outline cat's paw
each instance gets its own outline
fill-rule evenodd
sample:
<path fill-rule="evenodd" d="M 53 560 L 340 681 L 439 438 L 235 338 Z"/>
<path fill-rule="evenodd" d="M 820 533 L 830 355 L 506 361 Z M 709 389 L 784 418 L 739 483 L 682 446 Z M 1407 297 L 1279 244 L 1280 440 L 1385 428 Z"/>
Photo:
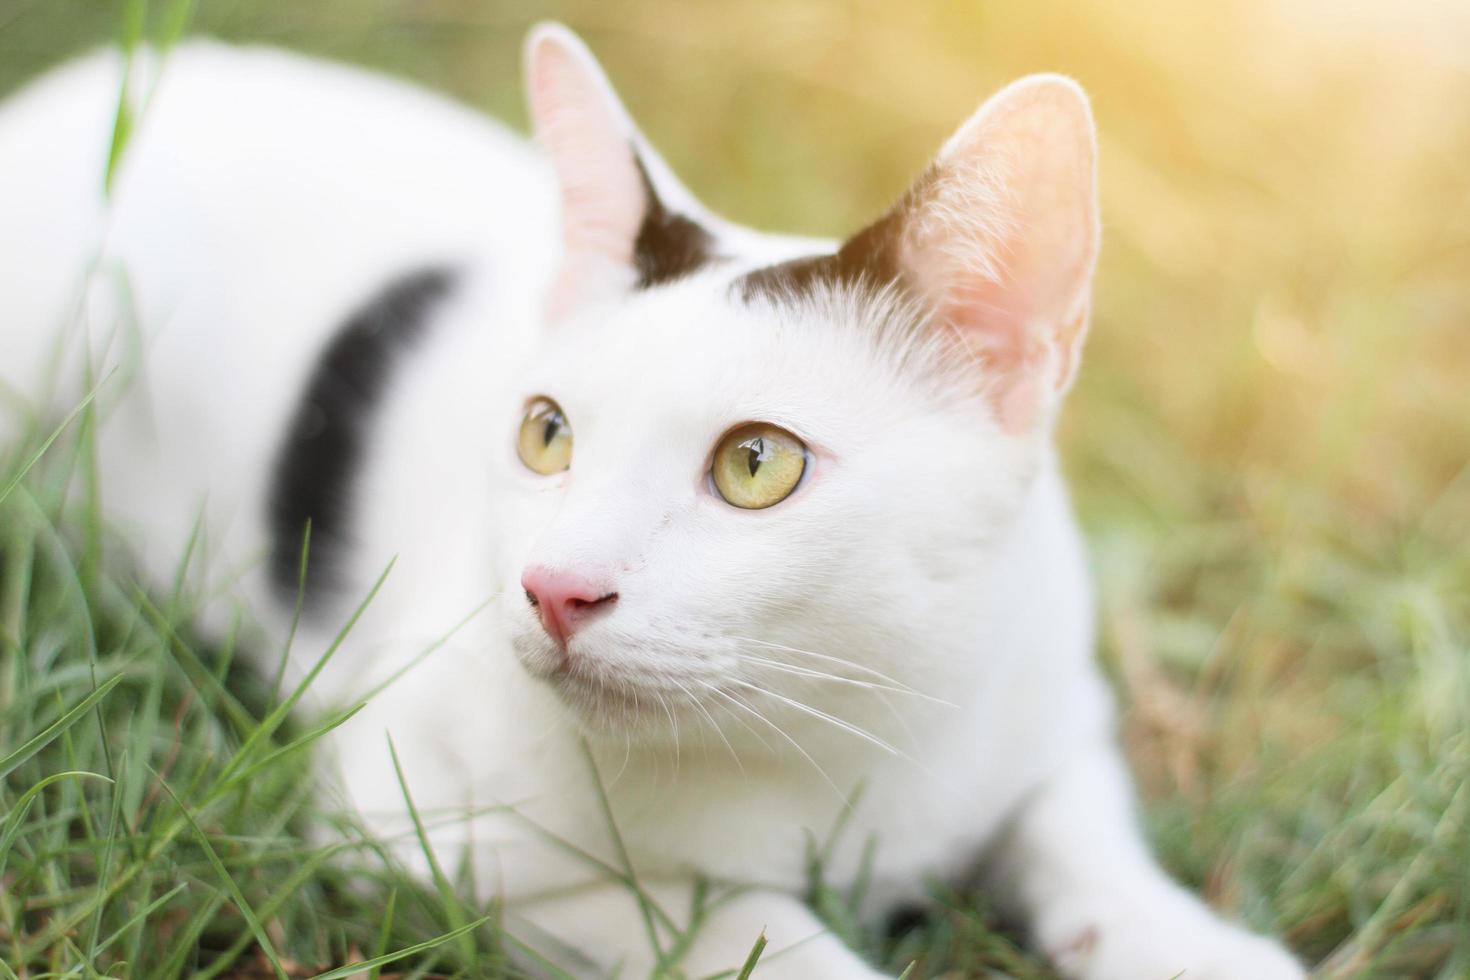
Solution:
<path fill-rule="evenodd" d="M 1202 909 L 1187 914 L 1120 918 L 1104 915 L 1074 925 L 1046 949 L 1060 973 L 1076 980 L 1280 980 L 1305 980 L 1306 970 L 1279 943 L 1217 919 Z"/>

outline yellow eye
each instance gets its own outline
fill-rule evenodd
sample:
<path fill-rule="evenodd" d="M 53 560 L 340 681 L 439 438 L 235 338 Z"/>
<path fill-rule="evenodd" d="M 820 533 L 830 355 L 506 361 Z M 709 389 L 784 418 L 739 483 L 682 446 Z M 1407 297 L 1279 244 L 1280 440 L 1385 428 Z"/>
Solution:
<path fill-rule="evenodd" d="M 520 459 L 533 472 L 544 475 L 551 475 L 569 468 L 573 442 L 571 429 L 561 409 L 555 402 L 539 396 L 529 404 L 519 432 L 517 449 Z"/>
<path fill-rule="evenodd" d="M 737 428 L 725 435 L 716 449 L 712 465 L 712 477 L 719 494 L 730 504 L 745 509 L 768 508 L 786 498 L 800 482 L 806 466 L 806 447 L 795 435 L 767 423 L 751 423 Z"/>

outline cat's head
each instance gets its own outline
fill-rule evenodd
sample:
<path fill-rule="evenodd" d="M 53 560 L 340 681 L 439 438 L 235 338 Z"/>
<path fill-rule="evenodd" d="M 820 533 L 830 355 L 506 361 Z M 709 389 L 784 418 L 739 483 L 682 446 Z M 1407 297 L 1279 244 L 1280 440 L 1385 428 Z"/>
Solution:
<path fill-rule="evenodd" d="M 762 235 L 717 219 L 696 203 L 642 139 L 584 46 L 561 27 L 541 27 L 527 41 L 527 80 L 533 125 L 560 185 L 564 255 L 547 296 L 539 344 L 520 378 L 516 417 L 505 420 L 508 500 L 521 541 L 506 586 L 516 651 L 527 669 L 555 687 L 589 725 L 672 736 L 674 728 L 779 745 L 790 732 L 872 727 L 877 698 L 929 708 L 903 688 L 938 697 L 983 659 L 993 611 L 985 593 L 1006 571 L 995 566 L 1028 547 L 1014 538 L 1047 452 L 1052 418 L 1078 364 L 1097 246 L 1093 126 L 1085 98 L 1074 83 L 1052 75 L 1027 78 L 1003 90 L 964 123 L 894 209 L 840 245 Z"/>

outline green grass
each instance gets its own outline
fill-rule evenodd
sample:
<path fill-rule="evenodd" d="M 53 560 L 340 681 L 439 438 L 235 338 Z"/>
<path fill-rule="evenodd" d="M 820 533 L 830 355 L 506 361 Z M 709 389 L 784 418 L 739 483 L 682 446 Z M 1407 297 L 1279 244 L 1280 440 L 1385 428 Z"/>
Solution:
<path fill-rule="evenodd" d="M 750 2 L 706 7 L 661 0 L 619 8 L 589 0 L 511 6 L 455 0 L 418 4 L 200 0 L 192 28 L 312 50 L 416 77 L 511 120 L 521 120 L 515 57 L 523 29 L 537 16 L 560 16 L 586 34 L 655 141 L 695 189 L 721 211 L 754 224 L 827 233 L 851 229 L 876 213 L 983 94 L 1025 70 L 1067 70 L 1092 91 L 1100 123 L 1106 241 L 1088 355 L 1061 436 L 1100 585 L 1102 654 L 1124 702 L 1124 737 L 1146 795 L 1148 829 L 1170 870 L 1255 927 L 1282 934 L 1328 977 L 1470 977 L 1470 306 L 1470 83 L 1455 58 L 1470 42 L 1453 5 L 1417 0 L 1391 30 L 1348 5 L 1314 21 L 1260 0 L 1211 5 L 1068 3 L 994 5 Z M 85 417 L 0 504 L 0 963 L 21 976 L 304 975 L 431 942 L 384 970 L 478 977 L 505 967 L 498 922 L 443 888 L 410 880 L 349 827 L 340 845 L 315 844 L 309 732 L 275 716 L 268 681 L 243 667 L 230 642 L 205 650 L 190 636 L 188 598 L 147 592 L 102 557 L 104 532 L 84 491 L 63 504 L 65 482 L 87 480 Z M 975 896 L 938 893 L 938 911 L 896 939 L 852 920 L 849 898 L 814 884 L 813 900 L 840 935 L 909 975 L 1050 977 Z M 144 38 L 166 35 L 176 3 L 0 0 L 0 93 L 67 53 L 125 36 L 128 10 Z"/>
<path fill-rule="evenodd" d="M 270 697 L 270 681 L 237 662 L 232 639 L 210 649 L 190 642 L 187 602 L 157 602 L 121 573 L 103 569 L 87 575 L 77 557 L 98 548 L 101 528 L 62 502 L 64 484 L 82 477 L 67 455 L 84 437 L 60 440 L 50 461 L 0 501 L 0 810 L 0 960 L 12 974 L 74 976 L 251 975 L 249 963 L 269 975 L 306 975 L 353 958 L 364 960 L 421 946 L 408 959 L 426 969 L 472 976 L 500 960 L 495 921 L 407 878 L 370 842 L 352 832 L 331 846 L 308 842 L 316 784 L 307 758 L 311 742 L 338 717 L 300 731 Z"/>

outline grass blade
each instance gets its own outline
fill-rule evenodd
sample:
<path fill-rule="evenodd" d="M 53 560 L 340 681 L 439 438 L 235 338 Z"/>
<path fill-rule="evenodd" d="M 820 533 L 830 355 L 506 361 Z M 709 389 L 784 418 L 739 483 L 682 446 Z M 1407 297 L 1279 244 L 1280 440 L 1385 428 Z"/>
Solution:
<path fill-rule="evenodd" d="M 655 921 L 655 911 L 666 923 L 672 920 L 660 910 L 640 886 L 628 851 L 616 823 L 608 797 L 589 745 L 583 739 L 582 750 L 588 765 L 601 810 L 629 888 L 637 901 L 650 947 L 658 959 L 660 966 L 664 967 L 666 953 L 660 942 Z"/>
<path fill-rule="evenodd" d="M 76 723 L 122 681 L 124 675 L 116 674 L 61 716 L 44 730 L 33 737 L 17 749 L 0 759 L 0 779 L 4 779 L 19 766 Z"/>
<path fill-rule="evenodd" d="M 345 641 L 348 635 L 376 597 L 391 572 L 395 562 L 390 560 L 365 597 L 336 635 L 331 643 L 289 695 L 268 714 L 250 734 L 226 766 L 221 778 L 221 783 L 250 757 L 258 745 L 273 734 L 279 727 Z"/>
<path fill-rule="evenodd" d="M 379 959 L 387 955 L 389 941 L 393 923 L 398 892 L 394 887 L 389 893 L 380 927 L 373 959 Z M 371 966 L 369 973 L 369 980 L 377 980 L 381 971 L 381 964 Z"/>
<path fill-rule="evenodd" d="M 280 980 L 290 980 L 281 963 L 272 943 L 239 886 L 220 859 L 203 830 L 185 804 L 163 778 L 155 771 L 154 776 L 167 794 L 172 798 L 182 814 L 194 831 L 207 858 L 227 890 L 240 914 L 246 921 L 258 944 Z"/>
<path fill-rule="evenodd" d="M 23 481 L 26 476 L 45 455 L 60 436 L 70 425 L 88 409 L 102 386 L 111 377 L 110 373 L 91 388 L 83 398 L 66 417 L 47 437 L 40 446 L 17 470 L 0 490 L 0 503 L 4 502 L 11 492 Z"/>
<path fill-rule="evenodd" d="M 477 920 L 465 924 L 453 930 L 423 942 L 368 960 L 348 965 L 314 976 L 311 980 L 334 980 L 354 976 L 367 970 L 375 970 L 388 963 L 432 949 L 447 942 L 461 938 L 490 920 L 491 916 L 485 916 Z"/>
<path fill-rule="evenodd" d="M 410 793 L 396 749 L 390 733 L 387 738 L 395 774 L 415 829 L 415 833 L 431 869 L 431 873 L 444 905 L 446 914 L 457 929 L 463 921 L 463 911 L 451 885 L 433 851 L 420 815 Z M 474 958 L 473 943 L 462 949 L 470 963 Z"/>
<path fill-rule="evenodd" d="M 136 926 L 148 920 L 153 913 L 187 888 L 187 883 L 180 882 L 171 889 L 150 902 L 127 920 L 110 935 L 96 946 L 94 955 L 99 955 L 111 946 Z"/>
<path fill-rule="evenodd" d="M 112 784 L 111 779 L 101 774 L 88 771 L 66 771 L 53 774 L 42 779 L 21 795 L 9 812 L 0 817 L 0 822 L 5 828 L 0 838 L 0 876 L 2 876 L 9 851 L 25 822 L 26 817 L 37 795 L 47 787 L 63 779 L 71 777 L 96 779 Z"/>
<path fill-rule="evenodd" d="M 763 931 L 758 937 L 737 975 L 736 980 L 749 980 L 767 944 L 767 939 Z"/>

